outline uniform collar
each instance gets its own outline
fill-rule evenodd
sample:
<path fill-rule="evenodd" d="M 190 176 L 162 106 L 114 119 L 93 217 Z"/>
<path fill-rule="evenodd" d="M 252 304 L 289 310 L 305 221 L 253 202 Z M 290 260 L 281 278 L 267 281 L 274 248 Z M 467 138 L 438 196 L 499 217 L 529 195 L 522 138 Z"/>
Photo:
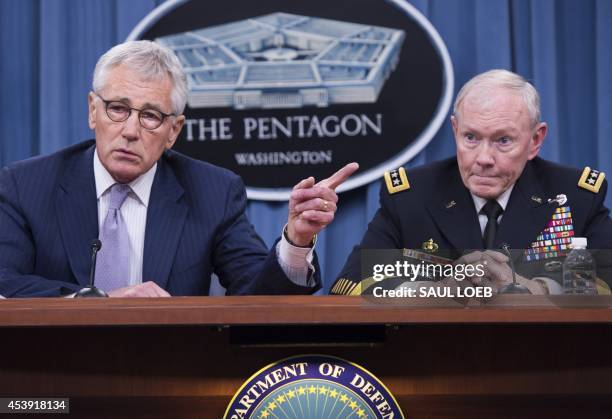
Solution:
<path fill-rule="evenodd" d="M 513 189 L 515 184 L 513 184 L 498 197 L 497 196 L 496 200 L 501 207 L 505 211 Z M 477 196 L 470 192 L 470 194 L 474 202 L 475 207 L 478 215 L 488 200 L 484 198 Z"/>

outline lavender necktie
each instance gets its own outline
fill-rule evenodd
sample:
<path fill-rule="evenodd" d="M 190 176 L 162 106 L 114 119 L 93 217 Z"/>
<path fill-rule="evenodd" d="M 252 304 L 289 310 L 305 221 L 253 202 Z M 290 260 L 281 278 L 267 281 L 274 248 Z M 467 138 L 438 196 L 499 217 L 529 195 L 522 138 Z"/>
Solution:
<path fill-rule="evenodd" d="M 99 238 L 102 243 L 102 247 L 97 256 L 96 271 L 96 286 L 107 292 L 124 287 L 128 285 L 129 269 L 129 239 L 126 226 L 120 211 L 122 205 L 131 189 L 128 185 L 116 183 L 111 187 L 110 194 L 110 201 L 108 211 Z"/>

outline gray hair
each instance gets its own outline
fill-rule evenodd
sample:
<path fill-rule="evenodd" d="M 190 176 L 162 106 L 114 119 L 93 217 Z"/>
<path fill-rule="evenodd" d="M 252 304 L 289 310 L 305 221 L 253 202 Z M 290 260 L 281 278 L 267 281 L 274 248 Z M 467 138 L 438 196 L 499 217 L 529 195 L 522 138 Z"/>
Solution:
<path fill-rule="evenodd" d="M 527 108 L 533 128 L 541 121 L 540 100 L 539 94 L 532 84 L 519 75 L 510 71 L 501 69 L 495 69 L 480 74 L 469 80 L 461 89 L 457 95 L 453 109 L 453 114 L 457 115 L 459 107 L 466 96 L 473 90 L 477 88 L 482 89 L 490 89 L 501 88 L 510 90 L 520 94 Z"/>
<path fill-rule="evenodd" d="M 176 55 L 169 49 L 151 41 L 144 40 L 130 41 L 115 46 L 102 55 L 95 66 L 92 85 L 93 91 L 98 92 L 104 87 L 109 70 L 121 64 L 126 65 L 136 70 L 145 78 L 162 78 L 166 75 L 170 76 L 173 86 L 171 94 L 172 112 L 177 115 L 182 114 L 187 100 L 187 82 L 185 74 Z"/>

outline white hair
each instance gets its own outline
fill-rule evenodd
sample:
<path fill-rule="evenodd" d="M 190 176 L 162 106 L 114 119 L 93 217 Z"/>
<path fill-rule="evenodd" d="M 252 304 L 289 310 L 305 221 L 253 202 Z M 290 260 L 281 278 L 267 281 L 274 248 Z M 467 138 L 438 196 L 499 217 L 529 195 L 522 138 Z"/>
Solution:
<path fill-rule="evenodd" d="M 187 100 L 187 83 L 185 74 L 176 55 L 169 49 L 151 41 L 144 40 L 130 41 L 115 46 L 102 55 L 95 66 L 92 85 L 93 91 L 98 92 L 104 89 L 109 70 L 119 65 L 126 65 L 135 70 L 146 79 L 157 78 L 162 78 L 167 75 L 171 78 L 173 85 L 171 94 L 172 112 L 176 115 L 182 114 Z"/>
<path fill-rule="evenodd" d="M 539 94 L 532 84 L 519 75 L 510 71 L 502 69 L 495 69 L 480 74 L 469 80 L 461 89 L 457 95 L 453 109 L 453 114 L 457 115 L 460 106 L 464 98 L 472 91 L 476 89 L 486 90 L 502 88 L 515 92 L 521 96 L 527 108 L 533 128 L 541 121 L 540 100 Z"/>

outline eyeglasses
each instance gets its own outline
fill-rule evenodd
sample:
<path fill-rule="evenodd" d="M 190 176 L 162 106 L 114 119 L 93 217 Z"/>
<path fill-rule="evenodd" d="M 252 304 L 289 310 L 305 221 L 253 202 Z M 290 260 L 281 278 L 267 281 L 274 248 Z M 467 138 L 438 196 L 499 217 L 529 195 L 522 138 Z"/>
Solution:
<path fill-rule="evenodd" d="M 137 111 L 140 125 L 145 129 L 150 130 L 154 130 L 160 127 L 166 118 L 171 116 L 175 116 L 175 114 L 167 114 L 155 109 L 141 109 L 130 107 L 124 103 L 119 101 L 110 101 L 103 98 L 98 94 L 94 92 L 104 103 L 107 116 L 114 122 L 125 122 L 130 116 L 132 111 Z"/>

